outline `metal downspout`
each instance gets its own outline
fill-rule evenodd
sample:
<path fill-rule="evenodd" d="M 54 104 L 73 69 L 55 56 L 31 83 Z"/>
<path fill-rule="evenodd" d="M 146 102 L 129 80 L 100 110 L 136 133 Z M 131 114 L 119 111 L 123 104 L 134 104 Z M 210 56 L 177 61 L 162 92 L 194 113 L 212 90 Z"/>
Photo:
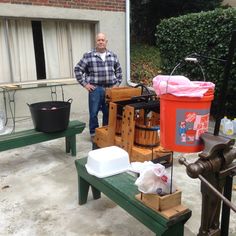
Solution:
<path fill-rule="evenodd" d="M 126 81 L 128 85 L 133 87 L 137 85 L 136 83 L 131 82 L 130 73 L 130 0 L 126 0 L 126 28 L 125 26 L 126 30 Z"/>

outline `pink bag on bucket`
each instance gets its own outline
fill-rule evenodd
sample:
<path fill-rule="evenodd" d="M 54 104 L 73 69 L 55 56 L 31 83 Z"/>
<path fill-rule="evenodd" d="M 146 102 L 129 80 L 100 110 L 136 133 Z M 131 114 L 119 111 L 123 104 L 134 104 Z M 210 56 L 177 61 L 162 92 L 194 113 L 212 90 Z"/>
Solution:
<path fill-rule="evenodd" d="M 168 93 L 178 97 L 183 97 L 181 96 L 190 97 L 203 97 L 203 96 L 209 89 L 213 89 L 214 91 L 215 84 L 211 82 L 197 81 L 190 81 L 187 77 L 178 75 L 171 76 L 167 75 L 159 75 L 154 78 L 153 79 L 153 87 L 155 91 L 158 96 Z"/>

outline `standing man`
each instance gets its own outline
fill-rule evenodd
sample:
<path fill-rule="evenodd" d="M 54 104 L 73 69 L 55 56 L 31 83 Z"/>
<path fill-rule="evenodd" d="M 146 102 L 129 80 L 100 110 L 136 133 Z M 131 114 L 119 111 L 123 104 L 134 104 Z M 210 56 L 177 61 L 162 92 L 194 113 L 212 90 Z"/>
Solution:
<path fill-rule="evenodd" d="M 96 48 L 91 51 L 84 54 L 83 57 L 75 67 L 74 71 L 77 80 L 89 93 L 89 127 L 91 138 L 92 139 L 95 134 L 95 128 L 99 127 L 98 118 L 98 113 L 100 109 L 103 114 L 103 126 L 108 124 L 108 106 L 105 101 L 105 89 L 110 88 L 115 86 L 119 86 L 122 80 L 122 71 L 117 55 L 110 51 L 106 47 L 108 42 L 104 33 L 98 33 L 96 37 Z"/>

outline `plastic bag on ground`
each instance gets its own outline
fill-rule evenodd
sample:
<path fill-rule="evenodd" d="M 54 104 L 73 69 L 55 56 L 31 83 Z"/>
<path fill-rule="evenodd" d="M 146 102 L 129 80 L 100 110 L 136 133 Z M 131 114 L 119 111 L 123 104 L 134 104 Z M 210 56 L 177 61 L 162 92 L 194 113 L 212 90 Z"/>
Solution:
<path fill-rule="evenodd" d="M 179 75 L 174 76 L 164 75 L 159 75 L 154 78 L 153 79 L 153 87 L 155 91 L 158 96 L 168 93 L 179 97 L 183 96 L 190 97 L 203 97 L 206 92 L 210 89 L 214 90 L 215 86 L 215 84 L 211 82 L 197 81 L 190 81 L 187 77 L 183 76 L 177 76 Z"/>

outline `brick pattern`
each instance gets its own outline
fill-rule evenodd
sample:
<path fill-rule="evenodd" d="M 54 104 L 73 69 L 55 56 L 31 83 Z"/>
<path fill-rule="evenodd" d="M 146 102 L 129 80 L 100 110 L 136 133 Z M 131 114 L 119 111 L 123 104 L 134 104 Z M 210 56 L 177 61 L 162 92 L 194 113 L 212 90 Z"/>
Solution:
<path fill-rule="evenodd" d="M 59 7 L 64 8 L 83 9 L 96 10 L 113 11 L 124 12 L 125 10 L 125 0 L 0 0 L 0 3 L 9 3 L 14 4 L 31 5 L 44 6 Z"/>

